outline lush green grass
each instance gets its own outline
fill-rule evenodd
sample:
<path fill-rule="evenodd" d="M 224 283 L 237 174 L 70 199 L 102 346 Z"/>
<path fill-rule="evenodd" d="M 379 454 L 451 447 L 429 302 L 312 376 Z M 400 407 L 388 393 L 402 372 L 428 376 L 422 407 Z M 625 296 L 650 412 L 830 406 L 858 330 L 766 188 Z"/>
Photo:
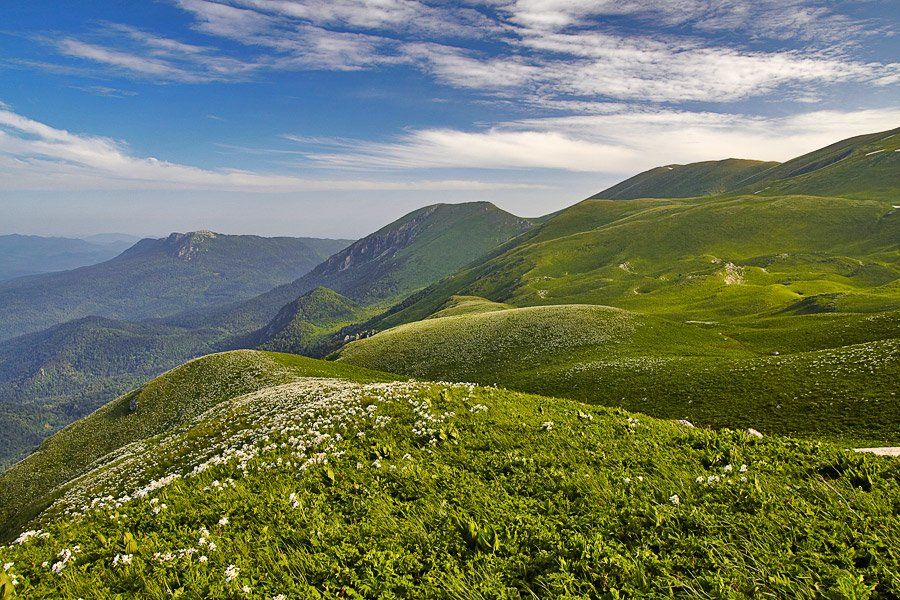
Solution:
<path fill-rule="evenodd" d="M 693 197 L 725 193 L 745 185 L 747 179 L 776 167 L 780 163 L 740 159 L 726 159 L 718 161 L 707 161 L 683 165 L 677 164 L 658 167 L 645 171 L 594 195 L 589 199 L 611 199 L 616 200 L 646 198 L 664 198 Z"/>
<path fill-rule="evenodd" d="M 7 535 L 36 513 L 62 491 L 57 487 L 83 474 L 90 465 L 110 453 L 146 438 L 176 429 L 221 402 L 271 385 L 289 382 L 299 377 L 350 377 L 362 381 L 391 379 L 384 375 L 346 365 L 340 365 L 293 355 L 252 351 L 237 351 L 206 356 L 187 363 L 152 380 L 141 387 L 112 401 L 90 415 L 73 423 L 44 441 L 38 449 L 0 475 L 0 536 Z"/>
<path fill-rule="evenodd" d="M 0 563 L 9 563 L 1 585 L 16 579 L 15 594 L 27 598 L 68 597 L 319 597 L 521 598 L 526 597 L 783 597 L 888 598 L 900 595 L 900 528 L 896 508 L 900 499 L 900 465 L 895 461 L 855 454 L 822 444 L 771 437 L 760 439 L 733 431 L 712 432 L 570 401 L 470 386 L 404 382 L 363 384 L 343 379 L 300 379 L 232 397 L 206 409 L 187 397 L 184 412 L 201 416 L 98 460 L 33 524 L 43 529 L 21 543 L 0 549 Z M 157 399 L 175 409 L 195 385 L 205 388 L 224 374 L 203 369 L 197 360 Z M 232 380 L 260 382 L 262 362 L 228 367 Z M 303 363 L 304 373 L 346 375 L 343 365 Z M 253 354 L 254 360 L 294 360 Z"/>
<path fill-rule="evenodd" d="M 502 310 L 502 306 L 468 299 L 470 305 L 482 305 L 482 312 L 427 319 L 394 328 L 343 347 L 339 355 L 342 362 L 424 378 L 476 382 L 636 410 L 661 417 L 681 418 L 716 427 L 753 428 L 766 432 L 819 437 L 857 446 L 900 445 L 900 406 L 895 395 L 900 386 L 900 312 L 872 315 L 825 314 L 775 318 L 748 326 L 724 326 L 706 322 L 678 323 L 618 309 L 585 305 L 564 305 Z"/>
<path fill-rule="evenodd" d="M 305 274 L 332 253 L 346 246 L 346 241 L 297 238 L 264 238 L 256 236 L 235 236 L 198 232 L 186 234 L 173 234 L 161 240 L 144 239 L 112 260 L 70 271 L 43 274 L 0 283 L 0 340 L 39 330 L 81 317 L 96 316 L 130 320 L 167 316 L 192 308 L 212 306 L 248 298 Z"/>
<path fill-rule="evenodd" d="M 673 198 L 737 193 L 774 196 L 803 194 L 817 196 L 896 200 L 900 181 L 900 156 L 894 153 L 900 146 L 899 129 L 849 138 L 782 163 L 734 159 L 657 167 L 630 178 L 591 197 L 597 199 Z"/>
<path fill-rule="evenodd" d="M 804 310 L 804 305 L 819 302 L 822 310 L 878 311 L 900 308 L 900 289 L 897 282 L 900 271 L 900 216 L 888 203 L 837 198 L 752 196 L 733 198 L 619 201 L 585 201 L 554 217 L 518 244 L 487 261 L 452 275 L 372 324 L 378 329 L 423 318 L 436 310 L 453 295 L 476 295 L 518 306 L 571 303 L 603 304 L 685 320 L 718 320 L 770 315 L 785 310 Z"/>

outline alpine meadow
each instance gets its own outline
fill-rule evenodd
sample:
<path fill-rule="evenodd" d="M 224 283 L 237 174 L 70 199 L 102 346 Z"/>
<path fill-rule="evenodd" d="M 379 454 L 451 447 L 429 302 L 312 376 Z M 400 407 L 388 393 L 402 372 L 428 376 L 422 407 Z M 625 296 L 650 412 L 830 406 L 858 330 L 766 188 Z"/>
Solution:
<path fill-rule="evenodd" d="M 663 3 L 554 0 L 170 0 L 61 6 L 41 0 L 6 7 L 0 36 L 0 391 L 0 599 L 519 599 L 734 598 L 887 600 L 900 598 L 900 73 L 897 7 L 889 0 L 858 2 L 711 0 Z"/>

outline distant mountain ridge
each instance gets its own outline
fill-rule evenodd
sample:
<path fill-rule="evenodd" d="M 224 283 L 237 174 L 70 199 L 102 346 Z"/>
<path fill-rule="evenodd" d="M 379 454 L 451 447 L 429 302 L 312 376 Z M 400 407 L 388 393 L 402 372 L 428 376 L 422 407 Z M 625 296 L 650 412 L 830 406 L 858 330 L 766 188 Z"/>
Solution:
<path fill-rule="evenodd" d="M 247 298 L 304 274 L 329 255 L 348 245 L 347 240 L 319 240 L 304 238 L 270 238 L 216 234 L 211 232 L 193 232 L 184 234 L 175 233 L 165 238 L 142 240 L 118 256 L 105 262 L 69 271 L 39 275 L 0 283 L 0 340 L 45 328 L 69 320 L 91 315 L 131 320 L 166 316 L 189 308 L 216 305 Z"/>
<path fill-rule="evenodd" d="M 399 299 L 417 289 L 422 288 L 484 255 L 497 246 L 532 227 L 533 222 L 506 212 L 487 202 L 431 205 L 412 212 L 332 255 L 307 274 L 288 284 L 282 285 L 249 300 L 221 310 L 211 309 L 170 319 L 171 324 L 183 326 L 223 327 L 230 330 L 247 332 L 264 327 L 284 306 L 317 287 L 326 287 L 362 305 L 370 305 Z"/>
<path fill-rule="evenodd" d="M 7 341 L 10 351 L 0 354 L 0 419 L 17 423 L 22 436 L 0 434 L 0 464 L 17 457 L 48 433 L 89 412 L 122 391 L 193 356 L 219 350 L 260 346 L 284 351 L 323 354 L 318 345 L 339 328 L 368 318 L 380 309 L 365 305 L 367 301 L 396 297 L 429 284 L 492 250 L 494 246 L 531 227 L 532 222 L 506 213 L 486 202 L 461 205 L 437 205 L 417 210 L 356 243 L 300 238 L 306 246 L 330 255 L 316 259 L 315 275 L 278 287 L 264 283 L 267 294 L 236 304 L 224 293 L 225 304 L 195 310 L 175 318 L 152 318 L 137 323 L 116 318 L 84 317 Z M 171 285 L 172 274 L 187 274 L 184 283 L 227 284 L 214 274 L 230 266 L 214 259 L 220 253 L 237 262 L 246 260 L 248 244 L 214 232 L 174 233 L 164 238 L 141 240 L 116 261 L 125 282 L 135 265 L 162 265 L 165 275 L 154 295 Z M 282 255 L 269 252 L 247 267 L 244 275 L 255 285 L 271 280 L 272 262 L 284 263 Z M 252 241 L 267 240 L 266 245 L 295 244 L 298 239 L 245 237 Z M 322 286 L 321 281 L 352 291 L 357 300 Z M 135 289 L 123 289 L 121 299 L 128 301 Z M 108 277 L 103 270 L 94 276 Z"/>
<path fill-rule="evenodd" d="M 73 238 L 35 236 L 31 235 L 10 234 L 0 236 L 0 281 L 44 273 L 68 270 L 109 260 L 131 245 L 120 242 L 100 244 Z"/>

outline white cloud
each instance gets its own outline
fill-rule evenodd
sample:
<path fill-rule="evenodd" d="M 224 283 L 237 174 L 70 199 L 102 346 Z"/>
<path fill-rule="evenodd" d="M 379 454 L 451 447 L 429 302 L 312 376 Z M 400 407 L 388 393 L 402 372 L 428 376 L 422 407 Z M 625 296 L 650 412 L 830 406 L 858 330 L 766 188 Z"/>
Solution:
<path fill-rule="evenodd" d="M 674 0 L 668 3 L 645 0 L 481 0 L 481 12 L 459 5 L 428 4 L 415 0 L 172 0 L 194 18 L 193 27 L 200 32 L 241 44 L 244 51 L 230 55 L 219 49 L 182 42 L 122 25 L 106 24 L 106 34 L 117 39 L 96 41 L 66 38 L 56 44 L 62 54 L 104 64 L 115 70 L 159 82 L 242 81 L 267 71 L 318 70 L 350 71 L 410 64 L 445 85 L 479 91 L 491 96 L 531 95 L 558 96 L 558 100 L 611 99 L 658 102 L 731 102 L 778 92 L 788 99 L 818 97 L 817 91 L 845 81 L 882 87 L 900 82 L 900 63 L 884 64 L 855 58 L 849 47 L 791 47 L 761 51 L 705 40 L 701 32 L 735 30 L 782 38 L 787 30 L 810 32 L 817 27 L 857 36 L 861 25 L 813 0 Z M 620 15 L 651 21 L 656 25 L 625 31 L 606 21 Z M 454 35 L 465 40 L 485 35 L 491 51 L 447 43 Z M 688 27 L 674 36 L 666 26 Z"/>
<path fill-rule="evenodd" d="M 884 31 L 871 23 L 854 19 L 838 12 L 840 5 L 819 0 L 526 0 L 484 0 L 483 4 L 497 8 L 510 22 L 529 30 L 557 31 L 586 26 L 593 21 L 625 16 L 636 18 L 652 25 L 685 28 L 699 32 L 739 32 L 750 38 L 817 40 L 831 42 Z"/>
<path fill-rule="evenodd" d="M 254 192 L 279 192 L 329 190 L 468 190 L 529 189 L 537 186 L 517 183 L 487 182 L 459 179 L 397 181 L 352 179 L 309 179 L 283 174 L 271 174 L 237 170 L 212 170 L 159 160 L 152 157 L 143 158 L 130 155 L 124 144 L 104 137 L 82 136 L 29 119 L 14 112 L 0 102 L 0 186 L 6 190 L 143 189 L 206 190 L 220 190 Z"/>
<path fill-rule="evenodd" d="M 612 173 L 627 176 L 658 165 L 730 158 L 747 158 L 767 160 L 785 160 L 851 136 L 887 129 L 900 123 L 900 109 L 848 111 L 817 111 L 786 117 L 756 117 L 740 114 L 621 108 L 615 109 L 607 105 L 597 114 L 566 117 L 532 119 L 503 123 L 483 131 L 470 132 L 442 129 L 412 131 L 396 141 L 388 143 L 357 142 L 344 144 L 342 148 L 309 152 L 309 159 L 327 167 L 418 169 L 449 168 L 489 169 L 555 169 L 574 172 Z"/>

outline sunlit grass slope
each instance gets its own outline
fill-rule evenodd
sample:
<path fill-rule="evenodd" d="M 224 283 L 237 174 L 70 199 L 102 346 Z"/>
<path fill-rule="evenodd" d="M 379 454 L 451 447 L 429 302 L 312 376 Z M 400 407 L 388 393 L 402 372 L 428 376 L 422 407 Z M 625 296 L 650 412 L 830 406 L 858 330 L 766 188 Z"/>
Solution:
<path fill-rule="evenodd" d="M 421 319 L 439 309 L 452 295 L 475 295 L 518 306 L 580 303 L 603 304 L 685 320 L 725 320 L 750 316 L 833 311 L 858 312 L 900 309 L 900 245 L 900 213 L 887 202 L 804 196 L 776 197 L 744 196 L 727 198 L 614 201 L 586 201 L 565 210 L 518 243 L 486 261 L 452 275 L 410 299 L 370 325 L 378 329 Z"/>
<path fill-rule="evenodd" d="M 191 361 L 152 380 L 141 387 L 109 403 L 90 415 L 73 423 L 44 441 L 37 450 L 0 475 L 0 536 L 5 535 L 38 512 L 64 490 L 65 483 L 84 474 L 95 461 L 102 461 L 108 454 L 137 443 L 130 451 L 139 452 L 141 441 L 183 426 L 220 402 L 272 385 L 290 382 L 301 376 L 350 377 L 360 380 L 384 380 L 390 377 L 350 366 L 318 361 L 294 355 L 248 351 L 236 351 L 210 355 Z"/>
<path fill-rule="evenodd" d="M 900 186 L 900 146 L 900 128 L 849 138 L 786 162 L 753 176 L 740 191 L 765 195 L 803 194 L 826 196 L 839 196 L 855 198 L 876 198 L 896 203 Z"/>
<path fill-rule="evenodd" d="M 144 393 L 145 409 L 118 418 L 178 423 L 139 437 L 141 441 L 98 459 L 71 484 L 17 542 L 0 549 L 4 585 L 20 597 L 179 597 L 258 598 L 357 597 L 483 598 L 562 597 L 896 597 L 900 592 L 900 526 L 895 508 L 900 502 L 899 463 L 808 442 L 700 429 L 576 402 L 466 385 L 372 381 L 384 377 L 329 363 L 291 363 L 283 356 L 245 353 L 214 357 L 211 371 L 200 360 L 155 381 Z M 78 441 L 89 446 L 106 433 L 86 430 Z M 48 443 L 72 443 L 63 430 Z M 290 372 L 319 376 L 293 380 Z"/>
<path fill-rule="evenodd" d="M 900 405 L 895 394 L 900 387 L 900 313 L 860 316 L 823 314 L 776 320 L 772 323 L 725 327 L 703 322 L 678 323 L 619 309 L 587 305 L 565 305 L 506 309 L 481 299 L 482 311 L 428 319 L 400 326 L 343 347 L 338 358 L 343 362 L 423 378 L 496 384 L 525 391 L 567 397 L 720 427 L 753 428 L 767 432 L 830 438 L 844 443 L 860 445 L 900 445 Z"/>
<path fill-rule="evenodd" d="M 686 164 L 675 164 L 658 167 L 645 171 L 592 196 L 591 199 L 619 199 L 691 197 L 725 193 L 746 184 L 747 180 L 779 165 L 779 163 L 739 159 L 727 159 L 718 161 L 708 161 Z"/>

